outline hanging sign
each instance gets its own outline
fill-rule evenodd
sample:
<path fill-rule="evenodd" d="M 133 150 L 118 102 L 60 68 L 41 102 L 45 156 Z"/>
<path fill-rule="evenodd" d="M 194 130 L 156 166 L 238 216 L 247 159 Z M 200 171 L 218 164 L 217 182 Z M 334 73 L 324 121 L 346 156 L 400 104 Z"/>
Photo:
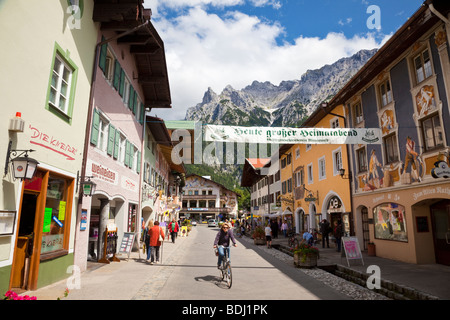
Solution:
<path fill-rule="evenodd" d="M 267 144 L 382 144 L 382 138 L 381 129 L 377 128 L 311 128 L 267 127 L 246 127 L 215 125 L 205 125 L 204 141 L 252 143 Z"/>

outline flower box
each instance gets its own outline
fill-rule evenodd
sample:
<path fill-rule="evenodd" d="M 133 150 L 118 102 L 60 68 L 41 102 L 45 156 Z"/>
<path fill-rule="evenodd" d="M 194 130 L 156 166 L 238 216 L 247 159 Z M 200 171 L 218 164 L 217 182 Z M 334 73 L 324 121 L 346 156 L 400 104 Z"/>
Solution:
<path fill-rule="evenodd" d="M 294 253 L 294 263 L 297 267 L 304 268 L 312 268 L 317 266 L 318 255 L 316 254 L 309 254 L 303 255 L 298 253 Z"/>
<path fill-rule="evenodd" d="M 257 245 L 264 245 L 266 244 L 266 240 L 264 239 L 256 239 L 255 237 L 254 242 L 254 244 Z"/>

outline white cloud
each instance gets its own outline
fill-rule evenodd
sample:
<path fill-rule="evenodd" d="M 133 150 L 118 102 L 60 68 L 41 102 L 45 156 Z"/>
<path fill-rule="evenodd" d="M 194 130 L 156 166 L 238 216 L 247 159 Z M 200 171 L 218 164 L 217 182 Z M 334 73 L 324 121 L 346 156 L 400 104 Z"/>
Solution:
<path fill-rule="evenodd" d="M 349 56 L 363 49 L 371 49 L 381 46 L 374 33 L 348 38 L 339 33 L 330 33 L 324 38 L 309 38 L 300 36 L 292 43 L 277 44 L 276 40 L 283 34 L 284 30 L 280 24 L 263 21 L 256 17 L 247 15 L 237 11 L 229 12 L 224 18 L 208 13 L 200 6 L 194 6 L 178 17 L 168 20 L 164 16 L 154 17 L 153 23 L 165 45 L 173 110 L 155 109 L 151 112 L 167 120 L 183 119 L 188 108 L 200 103 L 206 90 L 210 87 L 218 94 L 228 85 L 240 89 L 251 84 L 254 80 L 267 81 L 277 85 L 284 80 L 300 79 L 301 75 L 309 69 L 317 69 L 326 64 L 330 64 L 345 56 Z M 190 0 L 194 2 L 208 2 L 205 0 Z M 163 0 L 174 3 L 182 0 Z M 382 44 L 388 39 L 383 39 Z"/>

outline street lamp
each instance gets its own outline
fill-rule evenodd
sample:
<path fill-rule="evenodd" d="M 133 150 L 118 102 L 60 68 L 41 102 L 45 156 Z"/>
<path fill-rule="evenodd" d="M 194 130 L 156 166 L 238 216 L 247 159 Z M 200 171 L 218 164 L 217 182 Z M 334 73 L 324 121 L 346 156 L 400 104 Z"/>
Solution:
<path fill-rule="evenodd" d="M 345 169 L 342 168 L 338 171 L 340 171 L 340 175 L 342 179 L 347 179 L 351 180 L 352 178 L 352 174 L 350 171 L 348 175 L 345 175 Z"/>
<path fill-rule="evenodd" d="M 77 173 L 77 187 L 76 185 L 77 190 L 76 190 L 78 193 L 78 186 L 79 184 L 82 189 L 83 193 L 83 196 L 87 196 L 87 197 L 91 196 L 95 193 L 96 185 L 95 183 L 90 180 L 94 176 L 85 176 L 83 177 L 79 175 L 79 170 Z"/>
<path fill-rule="evenodd" d="M 21 179 L 22 181 L 25 179 L 32 179 L 36 171 L 37 166 L 39 163 L 38 161 L 28 156 L 28 152 L 32 152 L 36 151 L 31 149 L 27 150 L 11 150 L 12 142 L 11 140 L 8 145 L 5 167 L 5 177 L 8 173 L 9 165 L 10 161 L 12 163 L 14 179 Z M 15 158 L 11 158 L 11 155 L 16 156 Z M 18 156 L 17 155 L 20 152 Z"/>

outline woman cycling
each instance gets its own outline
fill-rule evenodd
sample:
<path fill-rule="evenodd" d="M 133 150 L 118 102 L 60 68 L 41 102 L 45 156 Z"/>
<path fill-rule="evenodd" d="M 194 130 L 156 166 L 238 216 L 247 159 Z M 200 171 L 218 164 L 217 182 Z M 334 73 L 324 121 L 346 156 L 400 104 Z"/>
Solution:
<path fill-rule="evenodd" d="M 225 248 L 228 252 L 228 257 L 230 257 L 230 238 L 236 248 L 237 244 L 235 239 L 233 232 L 230 226 L 230 224 L 226 223 L 225 222 L 222 226 L 221 230 L 217 233 L 214 243 L 213 247 L 218 249 L 218 269 L 222 268 L 221 267 L 223 258 L 225 254 Z"/>

